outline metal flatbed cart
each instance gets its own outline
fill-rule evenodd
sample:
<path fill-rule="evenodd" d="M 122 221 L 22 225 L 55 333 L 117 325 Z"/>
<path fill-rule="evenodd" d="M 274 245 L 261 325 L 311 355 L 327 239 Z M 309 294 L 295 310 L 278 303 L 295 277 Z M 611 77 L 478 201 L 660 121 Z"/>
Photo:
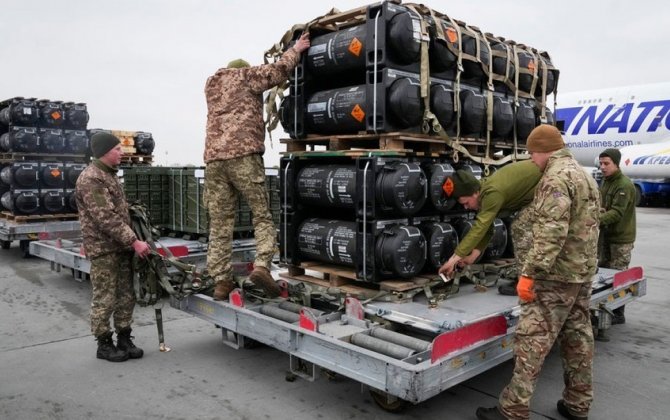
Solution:
<path fill-rule="evenodd" d="M 469 284 L 461 284 L 460 291 L 436 303 L 420 292 L 408 300 L 396 299 L 362 301 L 350 295 L 339 300 L 329 295 L 330 291 L 311 290 L 306 305 L 283 301 L 255 300 L 243 290 L 237 289 L 232 293 L 229 302 L 214 301 L 211 297 L 201 294 L 190 295 L 180 300 L 172 298 L 171 305 L 223 328 L 223 342 L 235 348 L 243 348 L 251 339 L 288 353 L 290 373 L 313 382 L 321 371 L 339 374 L 357 381 L 369 389 L 376 403 L 387 411 L 399 411 L 408 403 L 420 403 L 511 358 L 513 354 L 513 337 L 520 311 L 517 297 L 501 296 L 494 288 L 485 289 Z M 611 311 L 646 294 L 646 280 L 640 267 L 620 272 L 602 268 L 594 278 L 591 306 L 599 328 L 608 328 L 611 322 Z M 291 290 L 304 289 L 304 283 L 289 280 L 280 281 L 287 295 Z"/>
<path fill-rule="evenodd" d="M 0 240 L 3 249 L 9 249 L 12 242 L 18 240 L 22 251 L 25 257 L 29 255 L 29 242 L 36 240 L 47 240 L 59 238 L 71 238 L 80 236 L 80 224 L 78 220 L 51 220 L 35 222 L 18 222 L 7 219 L 0 219 Z"/>

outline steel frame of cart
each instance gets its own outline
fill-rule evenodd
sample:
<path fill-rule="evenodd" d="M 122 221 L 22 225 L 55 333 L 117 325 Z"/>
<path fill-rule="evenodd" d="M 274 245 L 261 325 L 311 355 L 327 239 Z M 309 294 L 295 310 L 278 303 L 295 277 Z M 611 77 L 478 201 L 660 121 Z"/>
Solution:
<path fill-rule="evenodd" d="M 0 219 L 0 240 L 3 249 L 8 249 L 13 241 L 18 240 L 24 257 L 29 256 L 29 242 L 37 240 L 47 240 L 57 238 L 71 238 L 81 235 L 80 228 L 80 222 L 77 220 L 61 221 L 57 220 L 52 220 L 40 222 L 34 222 L 18 223 L 11 220 Z"/>
<path fill-rule="evenodd" d="M 380 406 L 392 410 L 397 402 L 422 402 L 513 357 L 513 337 L 520 311 L 517 299 L 492 293 L 465 292 L 443 301 L 432 315 L 426 301 L 415 298 L 412 303 L 371 302 L 364 305 L 352 298 L 347 298 L 344 311 L 329 313 L 315 313 L 309 308 L 303 308 L 294 323 L 262 314 L 271 312 L 263 308 L 277 305 L 277 302 L 255 303 L 245 301 L 243 291 L 236 289 L 228 302 L 215 301 L 208 296 L 200 294 L 188 296 L 181 300 L 171 299 L 172 306 L 221 327 L 224 342 L 234 348 L 245 347 L 245 339 L 252 339 L 289 354 L 290 372 L 311 381 L 316 380 L 320 368 L 351 378 L 370 388 Z M 399 359 L 351 343 L 355 334 L 370 334 L 373 329 L 382 327 L 373 318 L 392 322 L 397 325 L 410 325 L 425 330 L 441 331 L 433 340 L 430 349 Z M 591 308 L 598 318 L 608 319 L 612 309 L 631 302 L 646 294 L 646 281 L 640 267 L 621 272 L 603 269 L 594 278 Z M 500 303 L 489 311 L 473 310 L 466 314 L 468 308 L 481 308 L 497 299 Z"/>

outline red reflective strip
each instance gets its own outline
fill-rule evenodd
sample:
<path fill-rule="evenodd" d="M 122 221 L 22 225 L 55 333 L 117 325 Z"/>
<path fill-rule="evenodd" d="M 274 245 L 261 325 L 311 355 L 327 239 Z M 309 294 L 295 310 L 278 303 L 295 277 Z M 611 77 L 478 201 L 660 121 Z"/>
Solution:
<path fill-rule="evenodd" d="M 441 334 L 433 340 L 431 356 L 431 362 L 435 362 L 449 354 L 483 340 L 499 336 L 505 335 L 507 331 L 507 322 L 505 316 L 499 315 L 450 331 Z"/>
<path fill-rule="evenodd" d="M 317 322 L 316 318 L 313 313 L 308 310 L 304 308 L 300 310 L 299 326 L 302 328 L 307 330 L 317 332 Z"/>
<path fill-rule="evenodd" d="M 188 247 L 186 246 L 170 246 L 172 247 L 168 247 L 168 248 L 174 257 L 180 257 L 187 256 L 188 254 Z M 163 256 L 166 256 L 166 251 L 162 248 L 158 248 L 158 253 Z"/>
<path fill-rule="evenodd" d="M 643 278 L 643 271 L 642 267 L 635 267 L 616 273 L 613 278 L 613 286 L 615 289 L 626 285 L 641 279 Z"/>
<path fill-rule="evenodd" d="M 242 291 L 238 288 L 232 291 L 229 296 L 229 302 L 234 306 L 240 307 L 244 307 L 244 301 L 242 293 Z"/>

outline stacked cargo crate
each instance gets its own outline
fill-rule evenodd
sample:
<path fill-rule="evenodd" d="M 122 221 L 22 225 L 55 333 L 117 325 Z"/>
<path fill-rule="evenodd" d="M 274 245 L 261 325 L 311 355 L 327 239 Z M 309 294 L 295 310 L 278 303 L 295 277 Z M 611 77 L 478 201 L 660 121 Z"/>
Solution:
<path fill-rule="evenodd" d="M 151 220 L 154 225 L 175 233 L 192 234 L 198 236 L 207 236 L 209 229 L 209 218 L 203 201 L 204 187 L 204 167 L 146 167 L 136 166 L 124 168 L 123 175 L 125 193 L 129 202 L 139 201 L 146 205 L 150 213 Z M 241 197 L 236 204 L 234 233 L 236 237 L 250 237 L 253 233 L 252 212 L 245 200 Z M 266 186 L 268 190 L 270 206 L 275 224 L 278 228 L 280 210 L 279 193 L 279 181 L 276 169 L 267 169 Z"/>
<path fill-rule="evenodd" d="M 19 216 L 23 219 L 63 217 L 75 217 L 77 209 L 74 194 L 75 181 L 88 162 L 89 140 L 86 129 L 89 118 L 86 104 L 42 99 L 15 97 L 0 102 L 0 201 L 6 217 Z"/>
<path fill-rule="evenodd" d="M 91 129 L 88 134 L 91 136 L 97 132 L 107 132 L 119 138 L 124 154 L 122 158 L 122 165 L 126 166 L 145 165 L 151 165 L 153 162 L 153 153 L 155 146 L 155 141 L 151 132 L 98 129 Z"/>
<path fill-rule="evenodd" d="M 323 272 L 366 282 L 379 282 L 385 279 L 410 279 L 423 272 L 435 274 L 473 224 L 473 215 L 447 196 L 445 181 L 456 170 L 469 170 L 477 179 L 494 173 L 496 168 L 520 157 L 528 134 L 540 123 L 553 121 L 553 115 L 546 105 L 548 95 L 556 91 L 558 72 L 547 53 L 491 35 L 425 6 L 382 2 L 357 10 L 318 19 L 310 24 L 311 47 L 290 77 L 290 91 L 280 108 L 281 123 L 292 139 L 284 139 L 288 152 L 281 162 L 282 189 L 280 247 L 282 260 L 293 266 L 292 274 L 301 275 L 306 267 L 315 270 L 316 261 L 348 268 L 324 268 Z M 506 223 L 496 219 L 485 258 L 496 259 L 509 254 Z M 325 144 L 326 150 L 315 150 Z"/>

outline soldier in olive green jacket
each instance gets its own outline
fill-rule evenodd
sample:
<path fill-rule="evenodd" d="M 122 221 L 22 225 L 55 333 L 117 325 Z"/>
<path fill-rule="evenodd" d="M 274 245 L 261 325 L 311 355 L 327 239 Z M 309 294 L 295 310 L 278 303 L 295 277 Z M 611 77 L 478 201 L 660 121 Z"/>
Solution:
<path fill-rule="evenodd" d="M 629 178 L 622 173 L 619 167 L 621 156 L 620 150 L 615 149 L 607 149 L 599 155 L 600 168 L 604 176 L 604 180 L 601 189 L 600 245 L 599 262 L 600 267 L 624 270 L 629 267 L 633 247 L 636 236 L 636 213 L 635 206 L 636 194 L 635 187 Z M 613 324 L 625 324 L 624 305 L 614 310 Z M 598 338 L 606 341 L 603 331 L 599 331 Z"/>
<path fill-rule="evenodd" d="M 444 189 L 450 198 L 456 198 L 467 210 L 478 210 L 474 225 L 460 242 L 453 254 L 442 266 L 439 272 L 450 276 L 457 265 L 472 264 L 481 254 L 487 246 L 492 236 L 491 228 L 496 217 L 506 217 L 519 210 L 512 227 L 512 235 L 517 262 L 527 251 L 530 237 L 523 232 L 529 232 L 530 212 L 524 210 L 533 199 L 535 189 L 542 175 L 536 164 L 530 161 L 520 161 L 505 166 L 480 182 L 469 171 L 459 170 L 446 180 Z M 512 293 L 507 292 L 503 294 L 516 294 L 515 288 L 511 287 Z"/>

